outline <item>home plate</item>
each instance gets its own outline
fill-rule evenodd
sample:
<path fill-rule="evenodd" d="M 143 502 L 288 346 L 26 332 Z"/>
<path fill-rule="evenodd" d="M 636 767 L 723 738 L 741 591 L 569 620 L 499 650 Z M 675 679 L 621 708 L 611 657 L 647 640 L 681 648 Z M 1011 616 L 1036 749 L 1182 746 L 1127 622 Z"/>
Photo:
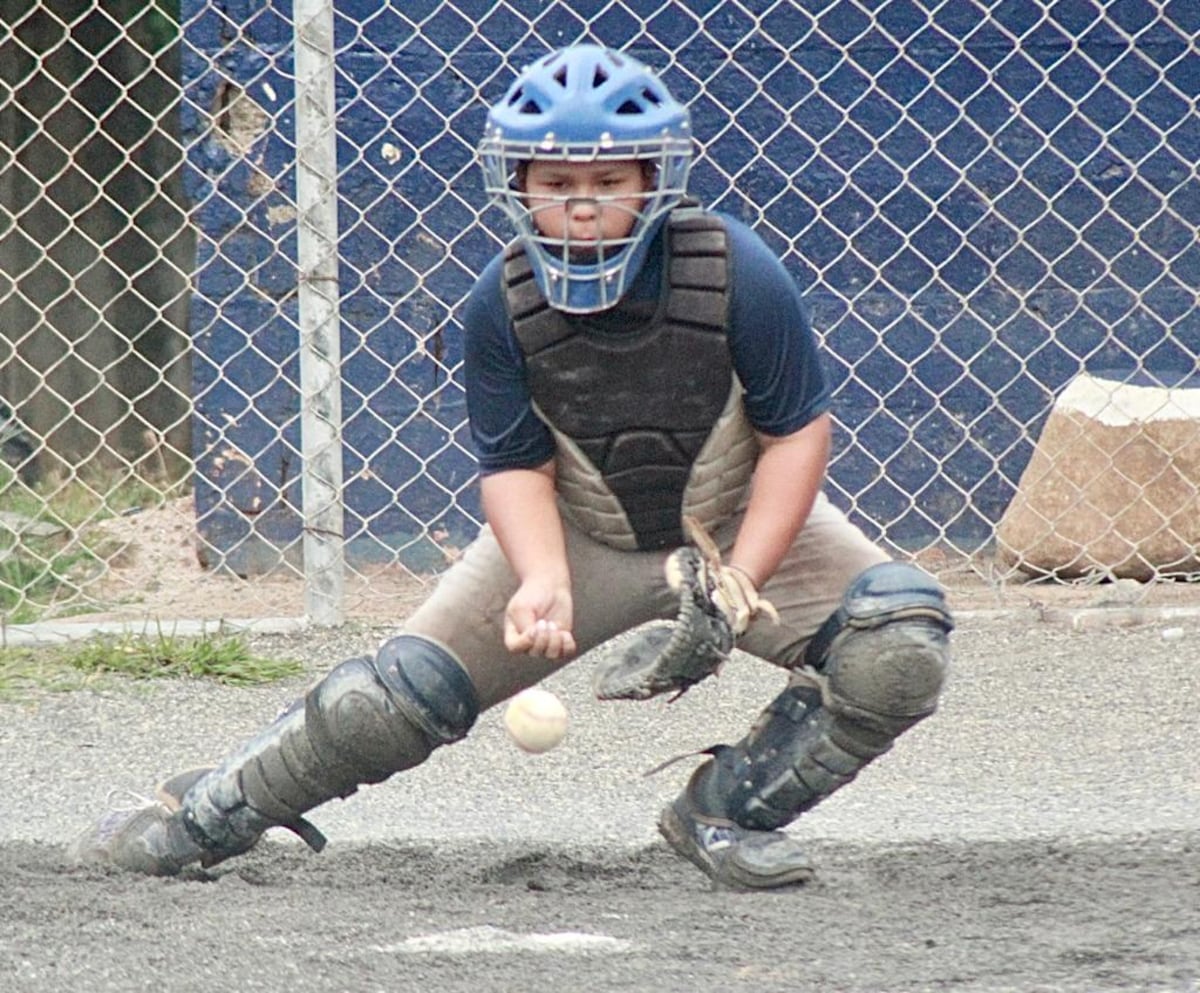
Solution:
<path fill-rule="evenodd" d="M 569 954 L 599 954 L 624 951 L 631 947 L 631 942 L 611 936 L 579 932 L 517 933 L 489 926 L 481 926 L 410 937 L 401 942 L 376 947 L 377 951 L 389 954 L 504 954 L 525 952 Z"/>

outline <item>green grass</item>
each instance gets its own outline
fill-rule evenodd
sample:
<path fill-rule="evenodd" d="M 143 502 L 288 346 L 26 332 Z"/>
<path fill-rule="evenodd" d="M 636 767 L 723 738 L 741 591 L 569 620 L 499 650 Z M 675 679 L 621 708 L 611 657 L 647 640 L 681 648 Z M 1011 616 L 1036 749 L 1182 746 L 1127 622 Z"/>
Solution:
<path fill-rule="evenodd" d="M 0 563 L 0 608 L 8 624 L 32 623 L 43 617 L 65 594 L 69 595 L 77 591 L 81 575 L 95 572 L 101 566 L 98 554 L 86 546 L 76 545 L 60 550 L 46 547 L 45 543 L 30 539 L 22 542 L 21 547 L 6 549 Z"/>
<path fill-rule="evenodd" d="M 96 528 L 96 524 L 136 508 L 157 507 L 185 492 L 184 484 L 148 479 L 128 471 L 97 475 L 81 474 L 66 481 L 48 480 L 33 489 L 22 483 L 8 467 L 0 463 L 0 511 L 9 516 L 9 524 L 0 523 L 0 613 L 7 624 L 32 623 L 50 616 L 61 616 L 94 607 L 84 593 L 104 571 L 106 559 L 114 553 L 113 543 Z"/>
<path fill-rule="evenodd" d="M 251 653 L 242 637 L 230 636 L 187 638 L 160 634 L 156 637 L 100 637 L 64 646 L 10 647 L 0 649 L 0 699 L 16 697 L 31 690 L 58 692 L 114 685 L 122 679 L 197 678 L 234 686 L 262 685 L 302 674 L 304 666 L 295 660 L 262 658 Z"/>

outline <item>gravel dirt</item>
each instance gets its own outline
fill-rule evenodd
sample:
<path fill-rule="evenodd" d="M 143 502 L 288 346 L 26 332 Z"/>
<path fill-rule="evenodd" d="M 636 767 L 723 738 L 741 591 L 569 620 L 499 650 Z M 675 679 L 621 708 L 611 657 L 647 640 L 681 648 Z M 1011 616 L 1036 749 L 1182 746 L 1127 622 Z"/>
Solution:
<path fill-rule="evenodd" d="M 778 674 L 744 657 L 675 703 L 601 704 L 589 698 L 587 659 L 550 682 L 572 711 L 565 744 L 541 757 L 525 756 L 505 739 L 498 712 L 484 714 L 470 739 L 438 753 L 425 765 L 312 814 L 332 843 L 320 856 L 274 831 L 255 852 L 210 870 L 159 880 L 66 863 L 62 845 L 111 803 L 110 790 L 146 791 L 161 775 L 216 757 L 265 723 L 306 681 L 245 691 L 184 680 L 45 696 L 0 705 L 0 987 L 11 993 L 111 993 L 167 986 L 176 991 L 483 990 L 692 991 L 1141 991 L 1193 993 L 1200 988 L 1200 806 L 1195 623 L 1073 630 L 1066 625 L 967 620 L 956 635 L 955 669 L 941 709 L 850 785 L 794 824 L 819 866 L 816 882 L 793 891 L 761 895 L 720 892 L 656 838 L 654 817 L 686 777 L 686 761 L 648 779 L 642 773 L 665 757 L 736 737 L 778 687 Z M 255 637 L 256 648 L 304 659 L 312 676 L 377 640 L 381 629 L 357 628 Z"/>
<path fill-rule="evenodd" d="M 391 628 L 371 617 L 336 629 L 252 630 L 253 649 L 302 660 L 305 677 L 258 689 L 233 689 L 199 681 L 150 682 L 0 702 L 0 989 L 8 993 L 112 993 L 168 987 L 175 991 L 528 991 L 750 991 L 1197 992 L 1200 988 L 1199 602 L 1193 584 L 1151 604 L 1139 590 L 1047 590 L 987 611 L 969 590 L 959 593 L 954 668 L 939 712 L 791 829 L 811 846 L 818 879 L 802 888 L 767 895 L 721 892 L 664 846 L 653 829 L 658 810 L 679 789 L 693 762 L 643 775 L 665 758 L 736 738 L 780 687 L 779 673 L 744 656 L 675 703 L 601 704 L 589 695 L 590 660 L 581 660 L 547 682 L 572 712 L 567 741 L 547 755 L 529 757 L 507 742 L 496 711 L 484 714 L 472 735 L 419 768 L 312 813 L 331 845 L 318 856 L 278 831 L 245 857 L 174 879 L 150 879 L 66 862 L 63 845 L 108 806 L 182 768 L 214 760 L 259 728 L 338 660 L 371 649 Z M 108 617 L 290 616 L 287 602 L 227 585 L 223 600 L 211 577 L 199 577 L 187 600 L 163 586 Z M 187 548 L 187 529 L 131 556 L 131 568 L 172 575 L 158 558 Z M 387 617 L 401 617 L 423 587 L 397 581 Z"/>

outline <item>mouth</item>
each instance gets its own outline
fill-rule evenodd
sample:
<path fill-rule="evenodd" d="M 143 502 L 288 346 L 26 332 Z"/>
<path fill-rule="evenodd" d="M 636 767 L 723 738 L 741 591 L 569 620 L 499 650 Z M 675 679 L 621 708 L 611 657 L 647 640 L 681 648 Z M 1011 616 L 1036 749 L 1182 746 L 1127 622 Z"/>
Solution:
<path fill-rule="evenodd" d="M 576 264 L 594 264 L 600 260 L 601 254 L 598 244 L 588 245 L 580 245 L 572 244 L 568 250 L 568 256 L 571 263 Z"/>

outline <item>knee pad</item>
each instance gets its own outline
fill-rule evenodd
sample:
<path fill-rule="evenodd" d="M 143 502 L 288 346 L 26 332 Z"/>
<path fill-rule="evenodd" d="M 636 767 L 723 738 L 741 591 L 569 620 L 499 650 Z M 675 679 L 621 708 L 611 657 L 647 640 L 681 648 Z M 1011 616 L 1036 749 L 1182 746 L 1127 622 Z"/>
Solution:
<path fill-rule="evenodd" d="M 805 652 L 805 664 L 827 676 L 829 688 L 841 712 L 873 721 L 881 718 L 897 732 L 934 710 L 949 663 L 949 635 L 954 625 L 940 587 L 928 574 L 911 565 L 891 562 L 874 566 L 857 576 L 847 589 L 841 604 L 820 628 Z"/>
<path fill-rule="evenodd" d="M 344 767 L 355 785 L 376 782 L 424 760 L 433 748 L 465 738 L 480 712 L 476 692 L 464 669 L 448 651 L 427 639 L 404 635 L 386 641 L 373 659 L 357 658 L 341 663 L 310 692 L 305 700 L 306 728 L 317 757 L 332 769 Z"/>
<path fill-rule="evenodd" d="M 463 667 L 453 655 L 436 643 L 415 635 L 402 635 L 386 641 L 377 652 L 375 668 L 389 692 L 410 718 L 437 744 L 449 744 L 464 738 L 479 716 L 479 703 L 475 688 Z"/>
<path fill-rule="evenodd" d="M 842 602 L 817 631 L 805 652 L 805 663 L 818 671 L 823 670 L 835 642 L 845 633 L 857 630 L 869 630 L 907 619 L 923 620 L 931 623 L 948 633 L 954 627 L 941 587 L 924 571 L 905 563 L 887 562 L 870 567 L 858 575 L 845 590 Z"/>

